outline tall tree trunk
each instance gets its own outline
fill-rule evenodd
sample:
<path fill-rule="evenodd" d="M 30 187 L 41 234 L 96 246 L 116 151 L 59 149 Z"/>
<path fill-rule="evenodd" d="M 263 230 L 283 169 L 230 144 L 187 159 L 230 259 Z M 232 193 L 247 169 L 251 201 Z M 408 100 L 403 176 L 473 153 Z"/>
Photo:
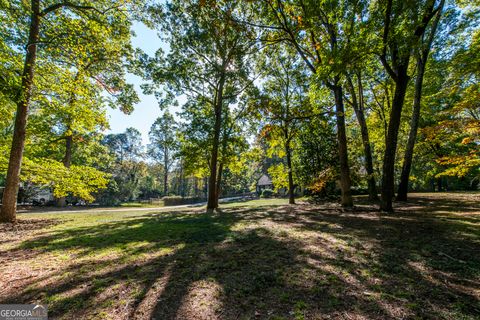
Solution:
<path fill-rule="evenodd" d="M 425 64 L 419 59 L 418 67 L 417 72 L 417 77 L 415 83 L 415 89 L 412 115 L 410 124 L 410 128 L 408 140 L 404 156 L 403 163 L 398 192 L 396 200 L 402 201 L 406 201 L 407 199 L 409 176 L 410 174 L 416 137 L 418 129 L 419 124 L 421 104 L 422 86 L 424 75 L 425 68 Z"/>
<path fill-rule="evenodd" d="M 414 148 L 419 125 L 423 84 L 424 75 L 428 58 L 434 38 L 445 2 L 445 0 L 441 0 L 441 1 L 438 7 L 438 11 L 434 20 L 425 44 L 423 48 L 420 51 L 417 62 L 417 77 L 415 83 L 415 88 L 413 108 L 408 141 L 404 157 L 399 187 L 398 189 L 397 200 L 403 201 L 407 201 L 409 179 L 413 158 Z"/>
<path fill-rule="evenodd" d="M 223 162 L 222 160 L 219 164 L 216 183 L 216 194 L 215 205 L 218 209 L 219 203 L 219 199 L 221 192 L 221 188 L 223 169 Z"/>
<path fill-rule="evenodd" d="M 69 135 L 65 137 L 65 147 L 66 147 L 63 163 L 66 168 L 70 168 L 71 166 L 73 151 L 73 136 L 71 135 Z"/>
<path fill-rule="evenodd" d="M 294 184 L 293 179 L 293 174 L 291 156 L 291 152 L 290 143 L 288 139 L 287 140 L 285 144 L 286 157 L 287 161 L 288 177 L 288 188 L 289 200 L 289 204 L 295 204 Z"/>
<path fill-rule="evenodd" d="M 408 58 L 406 62 L 398 66 L 397 79 L 395 82 L 395 91 L 392 103 L 386 141 L 386 146 L 384 156 L 382 178 L 381 203 L 380 207 L 382 211 L 391 212 L 393 211 L 392 201 L 394 194 L 394 181 L 395 177 L 394 173 L 395 165 L 395 160 L 399 127 L 400 127 L 401 115 L 402 110 L 409 79 L 407 74 L 408 64 Z"/>
<path fill-rule="evenodd" d="M 63 163 L 66 168 L 70 168 L 72 160 L 73 139 L 73 135 L 67 135 L 65 138 L 65 153 L 63 161 Z M 65 207 L 67 203 L 66 202 L 66 197 L 61 197 L 57 199 L 57 206 L 61 207 Z"/>
<path fill-rule="evenodd" d="M 349 166 L 348 161 L 348 154 L 346 132 L 344 109 L 342 87 L 336 84 L 333 87 L 335 99 L 336 111 L 337 137 L 338 141 L 338 150 L 340 166 L 340 173 L 341 195 L 341 203 L 343 207 L 353 207 L 353 201 L 351 191 L 351 182 Z"/>
<path fill-rule="evenodd" d="M 369 138 L 369 134 L 365 116 L 363 88 L 360 70 L 357 74 L 358 100 L 355 92 L 355 88 L 352 81 L 350 77 L 347 78 L 350 87 L 352 98 L 351 104 L 353 108 L 359 125 L 361 130 L 362 144 L 363 142 L 365 161 L 365 167 L 367 174 L 368 192 L 370 201 L 377 201 L 378 197 L 375 179 L 374 175 L 373 160 L 370 141 Z"/>
<path fill-rule="evenodd" d="M 164 188 L 163 193 L 164 191 L 164 196 L 167 196 L 168 194 L 168 174 L 169 176 L 168 169 L 168 152 L 165 148 L 164 153 Z"/>
<path fill-rule="evenodd" d="M 393 1 L 389 0 L 387 2 L 385 19 L 384 23 L 383 46 L 383 52 L 380 59 L 386 70 L 395 82 L 395 91 L 392 104 L 386 141 L 386 147 L 384 156 L 381 199 L 380 209 L 389 212 L 393 212 L 392 202 L 394 194 L 394 177 L 395 161 L 399 128 L 401 119 L 401 114 L 409 80 L 408 69 L 411 56 L 410 52 L 413 51 L 418 43 L 422 38 L 430 21 L 434 16 L 437 11 L 442 11 L 444 0 L 442 0 L 439 6 L 435 9 L 435 0 L 428 0 L 420 23 L 415 29 L 413 34 L 414 38 L 410 45 L 409 51 L 406 55 L 401 53 L 399 49 L 399 45 L 396 40 L 389 39 L 391 16 Z M 391 46 L 392 66 L 389 65 L 386 59 L 387 46 Z M 430 38 L 433 40 L 433 32 Z"/>
<path fill-rule="evenodd" d="M 20 173 L 23 155 L 26 133 L 26 127 L 33 83 L 37 49 L 37 43 L 39 38 L 40 20 L 40 5 L 39 0 L 31 0 L 31 9 L 32 11 L 30 25 L 28 43 L 26 49 L 26 54 L 22 76 L 22 80 L 21 93 L 18 101 L 12 142 L 6 179 L 6 184 L 2 200 L 2 207 L 0 215 L 0 222 L 15 222 L 16 218 L 16 206 L 19 184 Z"/>
<path fill-rule="evenodd" d="M 210 173 L 208 187 L 207 210 L 213 210 L 217 208 L 216 203 L 216 177 L 217 171 L 218 149 L 219 137 L 221 121 L 221 112 L 215 112 L 214 136 L 211 155 L 210 164 Z"/>
<path fill-rule="evenodd" d="M 168 173 L 167 169 L 164 169 L 164 175 L 163 179 L 164 185 L 164 191 L 163 189 L 164 196 L 168 196 Z"/>
<path fill-rule="evenodd" d="M 365 167 L 367 174 L 368 192 L 370 201 L 374 201 L 378 200 L 378 196 L 376 184 L 374 175 L 373 160 L 370 141 L 369 140 L 369 136 L 367 127 L 363 111 L 357 114 L 357 119 L 360 125 L 361 129 L 361 133 L 364 150 L 365 160 Z"/>
<path fill-rule="evenodd" d="M 359 102 L 359 114 L 355 110 L 359 124 L 361 128 L 361 134 L 364 147 L 365 160 L 365 164 L 368 177 L 367 179 L 368 185 L 369 200 L 374 201 L 378 200 L 378 196 L 374 174 L 373 161 L 371 146 L 369 138 L 369 134 L 364 112 L 365 108 L 363 91 L 363 87 L 361 79 L 361 75 L 359 71 L 358 78 Z"/>
<path fill-rule="evenodd" d="M 228 121 L 228 111 L 226 111 L 222 120 L 225 124 L 223 127 L 222 139 L 221 158 L 218 170 L 216 184 L 216 202 L 215 204 L 218 209 L 219 204 L 219 200 L 221 193 L 222 186 L 221 185 L 223 176 L 224 162 L 226 156 L 228 140 L 229 135 L 230 131 L 227 129 Z"/>
<path fill-rule="evenodd" d="M 63 163 L 66 168 L 70 168 L 72 159 L 73 137 L 73 135 L 71 131 L 71 127 L 72 119 L 69 118 L 65 137 L 65 153 Z M 74 104 L 76 100 L 75 92 L 70 92 L 69 106 L 74 109 Z M 57 199 L 57 206 L 62 207 L 67 206 L 66 197 L 61 197 Z M 80 71 L 77 71 L 74 79 L 74 83 L 76 83 L 80 76 Z"/>
<path fill-rule="evenodd" d="M 210 164 L 210 173 L 208 189 L 207 210 L 211 211 L 217 208 L 218 206 L 216 187 L 217 161 L 218 163 L 218 152 L 220 139 L 220 135 L 222 120 L 223 98 L 223 90 L 225 79 L 225 75 L 224 72 L 221 76 L 219 83 L 219 88 L 217 92 L 217 96 L 215 100 L 215 112 L 214 135 L 213 140 L 211 157 Z"/>

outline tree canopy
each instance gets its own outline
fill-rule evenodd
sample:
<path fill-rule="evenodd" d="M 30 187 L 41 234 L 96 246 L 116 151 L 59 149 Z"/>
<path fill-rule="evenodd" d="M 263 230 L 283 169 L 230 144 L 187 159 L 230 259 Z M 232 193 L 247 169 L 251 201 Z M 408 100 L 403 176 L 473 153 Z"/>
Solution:
<path fill-rule="evenodd" d="M 354 205 L 352 194 L 367 193 L 371 202 L 378 202 L 382 210 L 391 212 L 394 199 L 406 201 L 410 190 L 477 189 L 479 184 L 479 43 L 478 21 L 480 9 L 477 2 L 434 0 L 419 1 L 269 0 L 256 1 L 172 0 L 162 2 L 134 0 L 102 1 L 0 1 L 0 181 L 4 186 L 2 212 L 2 221 L 14 221 L 19 181 L 50 189 L 59 205 L 66 205 L 71 197 L 114 204 L 151 197 L 178 195 L 207 199 L 209 210 L 217 209 L 219 196 L 262 191 L 257 182 L 263 176 L 268 177 L 272 191 L 295 202 L 295 196 L 335 197 L 340 194 L 340 202 L 346 209 Z M 117 108 L 128 115 L 141 99 L 127 80 L 129 73 L 142 78 L 142 93 L 157 97 L 162 116 L 143 126 L 149 128 L 149 143 L 144 146 L 140 131 L 131 127 L 123 133 L 106 133 L 109 127 L 108 108 Z M 157 31 L 160 39 L 156 53 L 152 56 L 131 45 L 134 24 L 143 24 Z"/>

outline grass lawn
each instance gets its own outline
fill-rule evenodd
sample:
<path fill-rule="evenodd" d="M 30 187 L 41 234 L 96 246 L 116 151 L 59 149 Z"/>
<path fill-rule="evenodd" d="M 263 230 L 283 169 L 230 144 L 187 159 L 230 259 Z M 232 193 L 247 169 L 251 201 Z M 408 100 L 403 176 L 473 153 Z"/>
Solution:
<path fill-rule="evenodd" d="M 151 208 L 162 207 L 164 206 L 163 201 L 156 201 L 152 203 L 135 202 L 131 202 L 123 203 L 120 205 L 121 207 L 132 208 Z"/>
<path fill-rule="evenodd" d="M 289 207 L 284 199 L 262 200 L 225 204 L 219 213 L 205 214 L 202 208 L 167 210 L 156 212 L 95 212 L 60 214 L 20 214 L 19 225 L 0 225 L 0 303 L 48 303 L 50 318 L 80 319 L 247 319 L 480 319 L 480 194 L 415 194 L 409 203 L 396 204 L 396 214 L 382 215 L 366 204 L 359 204 L 355 211 L 343 211 L 337 204 L 327 203 L 322 205 L 302 204 Z"/>

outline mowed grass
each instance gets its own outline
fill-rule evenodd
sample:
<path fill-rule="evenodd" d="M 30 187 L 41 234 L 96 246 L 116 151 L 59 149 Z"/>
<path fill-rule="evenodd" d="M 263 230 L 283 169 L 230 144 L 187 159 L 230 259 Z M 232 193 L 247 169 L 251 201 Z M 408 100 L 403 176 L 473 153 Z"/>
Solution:
<path fill-rule="evenodd" d="M 480 319 L 480 194 L 415 194 L 409 203 L 396 204 L 396 214 L 380 214 L 374 207 L 359 201 L 355 211 L 343 211 L 336 203 L 287 205 L 285 199 L 266 199 L 224 204 L 218 213 L 206 214 L 204 208 L 188 208 L 148 212 L 123 211 L 56 214 L 22 214 L 18 225 L 1 225 L 0 233 L 0 303 L 43 303 L 48 305 L 50 318 L 73 319 L 387 319 Z"/>
<path fill-rule="evenodd" d="M 152 208 L 163 207 L 164 205 L 163 201 L 156 201 L 151 203 L 139 202 L 131 202 L 123 203 L 119 206 L 121 207 L 128 208 Z"/>

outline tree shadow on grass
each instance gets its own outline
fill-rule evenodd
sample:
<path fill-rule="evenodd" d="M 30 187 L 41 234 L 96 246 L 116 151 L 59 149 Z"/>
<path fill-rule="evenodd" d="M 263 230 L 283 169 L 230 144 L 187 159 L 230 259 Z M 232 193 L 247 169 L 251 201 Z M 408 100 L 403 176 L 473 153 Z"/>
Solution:
<path fill-rule="evenodd" d="M 348 285 L 336 280 L 333 288 L 323 282 L 318 289 L 310 281 L 317 281 L 317 271 L 311 268 L 304 259 L 305 255 L 302 243 L 288 237 L 275 235 L 267 228 L 250 225 L 245 228 L 233 229 L 234 223 L 265 217 L 264 209 L 251 210 L 229 209 L 214 215 L 199 214 L 153 215 L 112 222 L 97 226 L 56 231 L 49 235 L 26 241 L 15 251 L 34 250 L 39 253 L 73 252 L 71 259 L 65 266 L 24 283 L 25 289 L 13 292 L 1 303 L 47 302 L 52 318 L 82 318 L 95 317 L 175 319 L 234 319 L 260 316 L 264 318 L 301 316 L 321 310 L 336 313 L 350 309 L 351 305 L 342 302 L 341 288 Z M 324 271 L 321 279 L 333 279 L 334 275 Z"/>
<path fill-rule="evenodd" d="M 480 317 L 480 255 L 480 228 L 476 215 L 470 218 L 453 214 L 445 215 L 445 210 L 442 203 L 438 215 L 433 207 L 419 213 L 398 210 L 396 214 L 384 216 L 377 212 L 346 212 L 340 213 L 331 208 L 309 207 L 299 210 L 293 215 L 288 215 L 286 211 L 270 211 L 271 220 L 284 221 L 289 225 L 295 225 L 298 230 L 308 230 L 324 236 L 326 242 L 332 237 L 338 246 L 338 255 L 328 262 L 360 281 L 371 296 L 379 296 L 379 304 L 389 304 L 396 317 L 416 317 L 430 319 L 475 319 Z M 312 259 L 325 262 L 325 256 L 313 254 Z M 463 205 L 457 201 L 451 201 L 452 206 L 459 209 Z M 395 311 L 393 305 L 400 306 L 402 310 Z M 334 242 L 330 247 L 336 247 Z"/>
<path fill-rule="evenodd" d="M 39 237 L 23 242 L 20 247 L 10 251 L 7 255 L 13 255 L 20 258 L 24 252 L 36 252 L 38 256 L 44 253 L 67 254 L 67 261 L 59 261 L 62 265 L 56 267 L 54 272 L 46 272 L 40 277 L 36 277 L 23 285 L 25 290 L 13 292 L 7 298 L 2 298 L 2 302 L 48 301 L 51 316 L 56 317 L 77 311 L 92 312 L 103 303 L 108 304 L 114 298 L 107 298 L 108 294 L 119 295 L 115 299 L 125 299 L 124 303 L 134 303 L 146 285 L 162 272 L 173 261 L 175 256 L 191 248 L 206 246 L 211 242 L 221 241 L 228 235 L 231 219 L 227 217 L 220 219 L 209 215 L 170 214 L 164 214 L 143 216 L 91 226 L 55 231 L 48 235 Z M 99 297 L 106 292 L 105 298 Z M 123 290 L 125 297 L 120 297 Z M 122 312 L 129 312 L 128 308 Z"/>
<path fill-rule="evenodd" d="M 480 313 L 478 308 L 479 270 L 479 231 L 460 221 L 415 215 L 410 212 L 393 216 L 383 216 L 373 212 L 341 212 L 333 206 L 287 206 L 274 208 L 266 206 L 254 208 L 227 208 L 216 214 L 165 213 L 132 217 L 95 226 L 60 230 L 26 241 L 12 252 L 33 251 L 40 254 L 70 252 L 65 265 L 26 282 L 23 289 L 1 299 L 1 303 L 48 302 L 51 317 L 149 319 L 319 319 L 325 317 L 351 319 L 377 319 L 416 318 L 435 319 L 476 318 Z"/>

